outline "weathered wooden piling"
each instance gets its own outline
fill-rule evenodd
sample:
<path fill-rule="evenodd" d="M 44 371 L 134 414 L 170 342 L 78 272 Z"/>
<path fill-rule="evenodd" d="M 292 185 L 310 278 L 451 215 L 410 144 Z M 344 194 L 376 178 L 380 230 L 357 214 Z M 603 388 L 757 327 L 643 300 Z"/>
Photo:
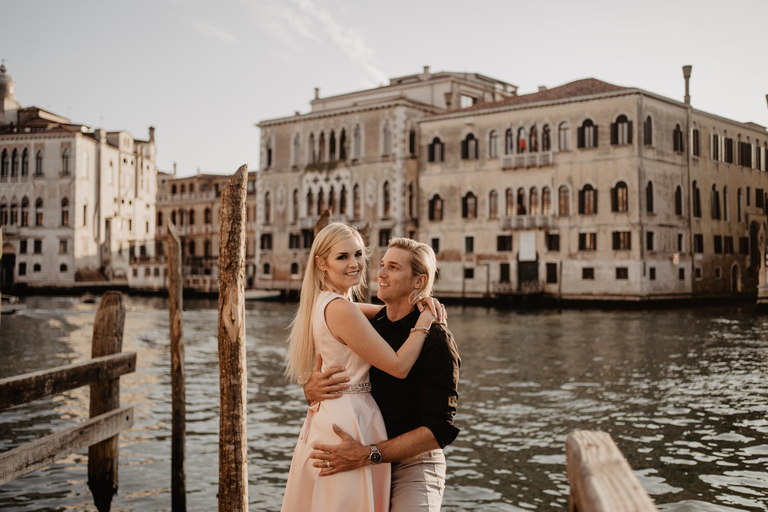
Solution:
<path fill-rule="evenodd" d="M 247 386 L 244 305 L 245 277 L 247 165 L 242 165 L 232 177 L 221 195 L 220 224 L 218 327 L 218 339 L 220 374 L 220 418 L 218 511 L 223 512 L 243 512 L 248 510 L 247 434 L 246 423 L 246 394 Z"/>
<path fill-rule="evenodd" d="M 574 431 L 566 437 L 566 468 L 568 481 L 570 485 L 570 499 L 569 512 L 657 512 L 656 506 L 640 484 L 632 469 L 608 433 L 595 431 Z"/>
<path fill-rule="evenodd" d="M 94 502 L 99 512 L 106 512 L 110 510 L 112 498 L 118 489 L 118 463 L 119 459 L 118 436 L 117 435 L 89 447 L 88 470 L 88 485 L 94 497 Z M 125 315 L 125 309 L 121 292 L 108 291 L 103 294 L 94 323 L 92 345 L 92 357 L 96 358 L 121 352 Z M 91 384 L 90 389 L 90 418 L 96 417 L 120 407 L 119 392 L 119 378 L 113 379 Z"/>
<path fill-rule="evenodd" d="M 181 247 L 179 237 L 174 224 L 168 220 L 167 225 L 169 235 L 168 242 L 170 339 L 171 364 L 172 404 L 171 474 L 172 512 L 186 512 L 185 442 L 186 415 L 185 383 L 185 356 L 183 332 L 183 285 Z"/>

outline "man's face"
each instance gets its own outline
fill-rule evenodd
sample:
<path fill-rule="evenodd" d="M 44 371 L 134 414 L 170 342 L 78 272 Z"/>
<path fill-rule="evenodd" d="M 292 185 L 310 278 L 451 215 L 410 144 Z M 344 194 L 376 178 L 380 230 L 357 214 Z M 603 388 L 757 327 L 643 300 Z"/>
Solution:
<path fill-rule="evenodd" d="M 408 302 L 409 296 L 417 285 L 418 279 L 414 276 L 410 262 L 411 256 L 410 252 L 399 248 L 389 248 L 380 262 L 380 269 L 378 273 L 378 288 L 377 297 L 386 304 L 395 304 L 401 301 Z"/>

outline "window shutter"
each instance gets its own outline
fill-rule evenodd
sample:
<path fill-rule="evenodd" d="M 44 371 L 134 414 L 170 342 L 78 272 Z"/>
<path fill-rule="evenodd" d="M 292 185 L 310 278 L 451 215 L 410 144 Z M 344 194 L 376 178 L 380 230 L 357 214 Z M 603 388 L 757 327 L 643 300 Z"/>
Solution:
<path fill-rule="evenodd" d="M 594 211 L 591 213 L 597 214 L 598 212 L 598 190 L 596 189 L 595 188 L 593 192 L 594 196 Z"/>
<path fill-rule="evenodd" d="M 444 156 L 445 152 L 444 147 L 445 143 L 441 141 L 440 146 L 440 157 L 439 161 L 442 162 L 444 162 Z"/>
<path fill-rule="evenodd" d="M 466 196 L 462 198 L 462 216 L 463 218 L 467 218 L 468 212 L 468 207 L 467 200 Z"/>
<path fill-rule="evenodd" d="M 628 135 L 627 142 L 628 144 L 632 144 L 633 126 L 632 120 L 631 122 L 630 120 L 628 123 Z"/>
<path fill-rule="evenodd" d="M 467 159 L 468 157 L 468 141 L 465 139 L 461 141 L 461 158 L 463 159 Z"/>
<path fill-rule="evenodd" d="M 584 134 L 584 128 L 585 127 L 581 126 L 577 128 L 577 145 L 580 149 L 585 147 Z"/>
<path fill-rule="evenodd" d="M 584 214 L 584 190 L 580 188 L 578 195 L 578 208 L 579 214 Z"/>
<path fill-rule="evenodd" d="M 615 188 L 611 188 L 611 211 L 613 212 L 617 212 L 618 210 L 618 199 L 617 188 L 613 187 Z"/>
<path fill-rule="evenodd" d="M 620 243 L 619 232 L 614 231 L 612 234 L 612 240 L 613 250 L 618 250 L 620 247 Z"/>
<path fill-rule="evenodd" d="M 618 144 L 618 124 L 616 123 L 611 123 L 611 144 L 614 145 Z"/>
<path fill-rule="evenodd" d="M 430 162 L 434 162 L 435 160 L 435 145 L 434 143 L 430 143 L 428 147 L 428 161 Z"/>
<path fill-rule="evenodd" d="M 598 125 L 594 125 L 594 132 L 593 130 L 594 136 L 594 146 L 592 147 L 598 147 Z"/>

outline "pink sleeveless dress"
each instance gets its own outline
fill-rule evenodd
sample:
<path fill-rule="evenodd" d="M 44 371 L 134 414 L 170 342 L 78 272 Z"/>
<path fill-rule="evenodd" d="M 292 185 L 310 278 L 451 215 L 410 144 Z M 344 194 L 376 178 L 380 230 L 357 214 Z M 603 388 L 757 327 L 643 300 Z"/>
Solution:
<path fill-rule="evenodd" d="M 370 465 L 360 469 L 319 477 L 320 468 L 312 467 L 315 460 L 310 458 L 314 444 L 338 444 L 341 440 L 332 429 L 334 423 L 360 443 L 366 445 L 387 439 L 385 424 L 378 407 L 371 394 L 367 393 L 342 394 L 339 399 L 325 400 L 309 408 L 292 460 L 281 512 L 329 512 L 338 511 L 389 512 L 391 470 L 390 464 Z M 331 366 L 345 366 L 350 378 L 349 384 L 369 383 L 369 364 L 331 334 L 325 319 L 325 308 L 333 299 L 346 300 L 338 294 L 324 291 L 318 297 L 312 316 L 312 329 L 316 351 L 322 355 L 324 369 Z"/>

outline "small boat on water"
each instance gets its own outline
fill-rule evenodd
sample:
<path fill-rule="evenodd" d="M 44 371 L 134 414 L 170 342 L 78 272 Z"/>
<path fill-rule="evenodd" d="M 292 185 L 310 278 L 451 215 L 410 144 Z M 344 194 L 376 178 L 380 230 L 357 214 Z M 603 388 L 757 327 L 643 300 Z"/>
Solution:
<path fill-rule="evenodd" d="M 245 300 L 274 300 L 280 297 L 281 293 L 279 290 L 272 290 L 252 289 L 250 290 L 245 290 L 244 296 Z"/>
<path fill-rule="evenodd" d="M 2 295 L 1 299 L 0 312 L 4 315 L 16 313 L 18 311 L 26 309 L 28 307 L 24 304 L 22 304 L 17 296 L 9 295 Z"/>
<path fill-rule="evenodd" d="M 94 304 L 97 300 L 97 296 L 89 292 L 85 292 L 85 293 L 81 295 L 80 300 L 81 303 Z"/>

